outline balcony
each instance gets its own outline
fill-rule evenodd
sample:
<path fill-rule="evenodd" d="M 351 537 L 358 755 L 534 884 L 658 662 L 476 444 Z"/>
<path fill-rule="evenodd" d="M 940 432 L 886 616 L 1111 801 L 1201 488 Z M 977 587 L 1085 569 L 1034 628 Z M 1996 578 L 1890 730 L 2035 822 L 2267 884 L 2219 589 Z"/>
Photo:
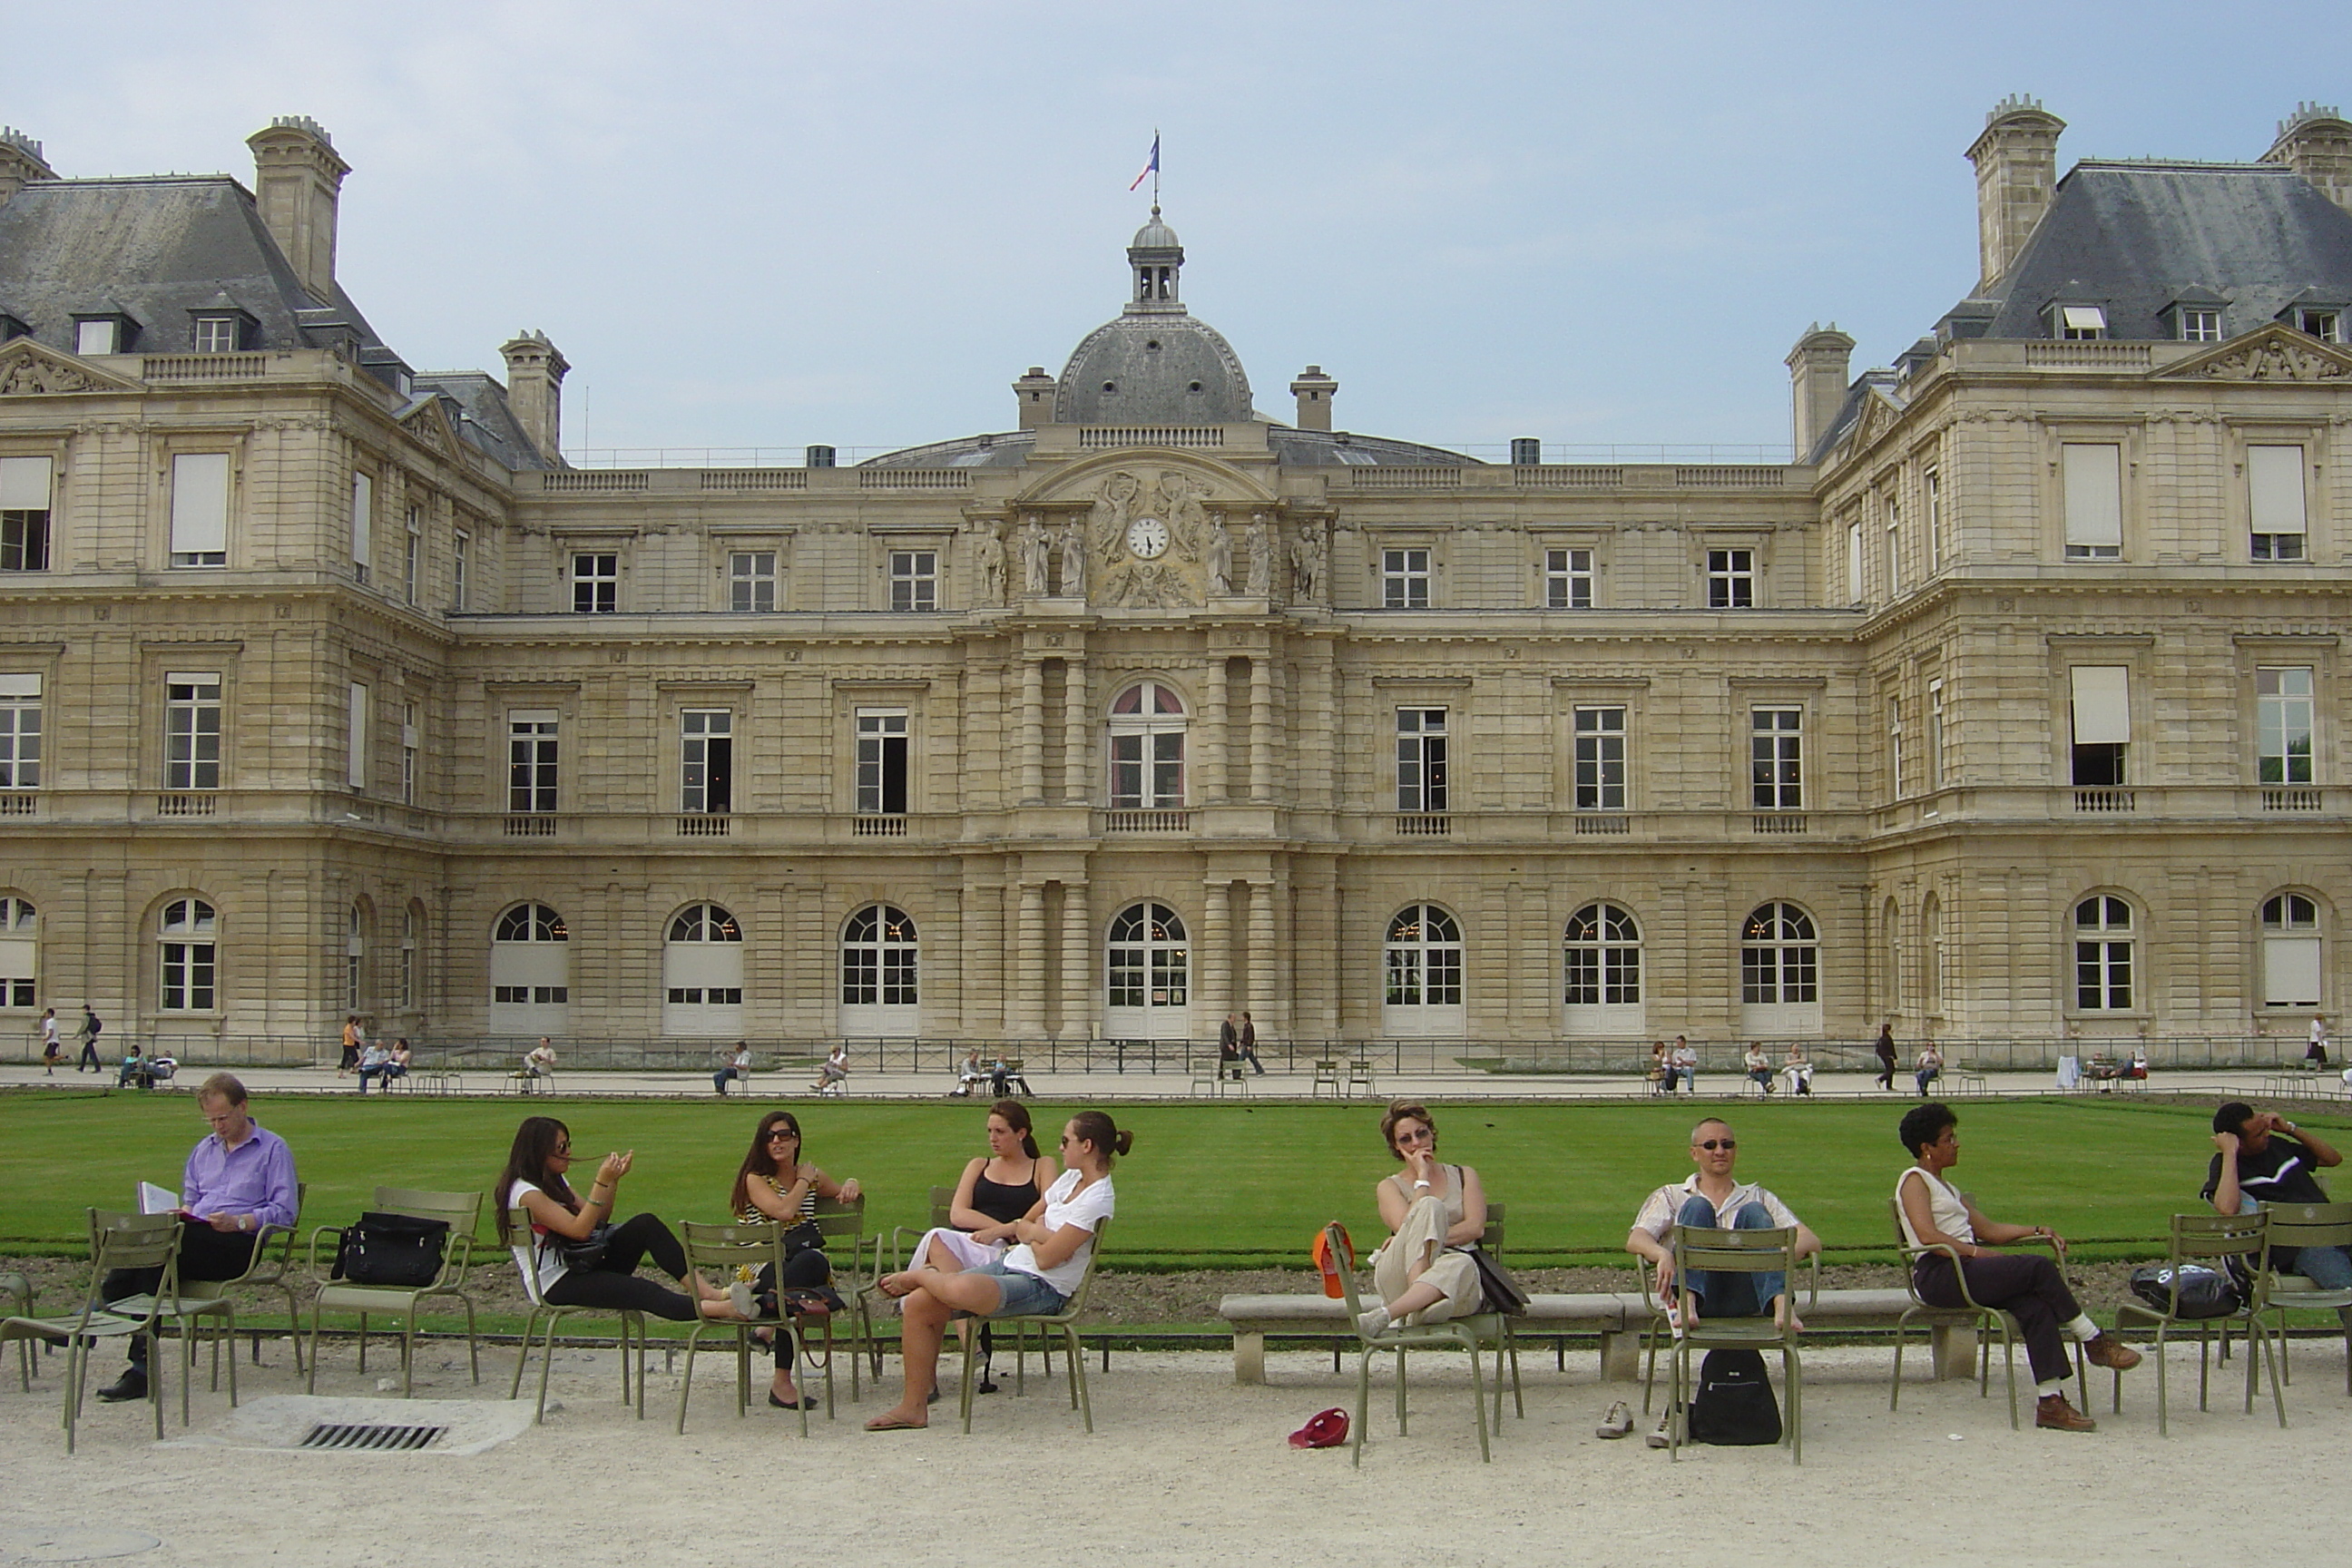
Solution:
<path fill-rule="evenodd" d="M 1151 833 L 1189 833 L 1192 828 L 1192 813 L 1185 809 L 1111 809 L 1100 813 L 1101 830 L 1105 835 Z"/>
<path fill-rule="evenodd" d="M 1452 819 L 1449 812 L 1401 813 L 1394 818 L 1394 830 L 1400 837 L 1449 837 L 1452 832 Z"/>
<path fill-rule="evenodd" d="M 2128 814 L 2136 811 L 2136 792 L 2130 789 L 2116 787 L 2077 787 L 2073 792 L 2074 811 L 2078 814 Z"/>

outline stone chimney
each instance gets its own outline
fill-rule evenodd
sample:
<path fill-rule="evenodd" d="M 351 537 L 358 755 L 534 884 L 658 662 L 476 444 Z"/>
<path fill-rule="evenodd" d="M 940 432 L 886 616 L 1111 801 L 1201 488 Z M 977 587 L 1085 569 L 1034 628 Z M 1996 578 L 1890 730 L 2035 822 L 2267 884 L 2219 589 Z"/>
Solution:
<path fill-rule="evenodd" d="M 56 172 L 45 162 L 40 142 L 12 128 L 0 128 L 0 205 L 4 205 L 19 190 L 28 184 L 58 178 Z"/>
<path fill-rule="evenodd" d="M 2276 141 L 2260 161 L 2285 165 L 2306 179 L 2338 205 L 2352 212 L 2352 122 L 2346 121 L 2336 106 L 2301 102 L 2293 115 L 2279 124 Z"/>
<path fill-rule="evenodd" d="M 306 116 L 281 116 L 247 140 L 257 163 L 256 194 L 261 217 L 287 257 L 303 288 L 323 304 L 333 302 L 340 184 L 351 168 L 334 151 L 326 130 Z"/>
<path fill-rule="evenodd" d="M 542 331 L 525 331 L 500 346 L 507 368 L 508 405 L 526 437 L 547 462 L 561 466 L 561 385 L 569 363 Z"/>
<path fill-rule="evenodd" d="M 1785 362 L 1790 372 L 1792 407 L 1792 461 L 1802 462 L 1835 419 L 1849 387 L 1849 361 L 1856 342 L 1832 323 L 1825 329 L 1815 323 L 1800 338 Z"/>
<path fill-rule="evenodd" d="M 2056 181 L 2057 142 L 2065 122 L 2043 110 L 2037 99 L 2011 95 L 1988 112 L 1986 129 L 1966 153 L 1975 167 L 1978 180 L 1981 274 L 1980 291 L 2005 274 L 2051 203 Z"/>
<path fill-rule="evenodd" d="M 1319 365 L 1309 364 L 1289 386 L 1297 401 L 1297 427 L 1303 430 L 1329 431 L 1333 428 L 1331 405 L 1338 390 L 1337 381 L 1324 373 Z"/>
<path fill-rule="evenodd" d="M 1012 384 L 1016 395 L 1019 429 L 1032 429 L 1053 424 L 1057 383 L 1042 367 L 1034 365 Z"/>

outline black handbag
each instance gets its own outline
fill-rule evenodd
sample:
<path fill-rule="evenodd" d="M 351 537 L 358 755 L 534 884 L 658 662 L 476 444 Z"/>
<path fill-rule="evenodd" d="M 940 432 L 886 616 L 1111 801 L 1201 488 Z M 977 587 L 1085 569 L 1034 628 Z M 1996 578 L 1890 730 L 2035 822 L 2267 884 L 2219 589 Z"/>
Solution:
<path fill-rule="evenodd" d="M 1529 1299 L 1504 1268 L 1479 1247 L 1474 1246 L 1467 1249 L 1479 1276 L 1483 1294 L 1482 1311 L 1513 1317 L 1526 1315 L 1529 1306 Z"/>
<path fill-rule="evenodd" d="M 567 1270 L 592 1270 L 601 1266 L 606 1255 L 613 1227 L 607 1223 L 594 1226 L 588 1237 L 574 1239 L 551 1235 L 550 1238 Z"/>
<path fill-rule="evenodd" d="M 2200 1264 L 2178 1265 L 2178 1296 L 2176 1307 L 2173 1290 L 2176 1266 L 2167 1263 L 2146 1265 L 2133 1270 L 2128 1279 L 2129 1289 L 2138 1298 L 2158 1310 L 2189 1321 L 2229 1316 L 2241 1310 L 2245 1300 L 2236 1280 L 2228 1272 Z"/>
<path fill-rule="evenodd" d="M 1701 1362 L 1696 1392 L 1689 1405 L 1687 1432 L 1690 1442 L 1727 1446 L 1757 1446 L 1777 1444 L 1782 1437 L 1782 1421 L 1760 1352 L 1744 1348 L 1710 1349 Z"/>
<path fill-rule="evenodd" d="M 331 1277 L 355 1284 L 394 1287 L 420 1287 L 431 1284 L 440 1273 L 450 1230 L 448 1221 L 372 1211 L 343 1230 Z"/>
<path fill-rule="evenodd" d="M 825 1234 L 814 1219 L 804 1219 L 784 1231 L 782 1238 L 786 1258 L 790 1258 L 810 1250 L 823 1250 Z"/>

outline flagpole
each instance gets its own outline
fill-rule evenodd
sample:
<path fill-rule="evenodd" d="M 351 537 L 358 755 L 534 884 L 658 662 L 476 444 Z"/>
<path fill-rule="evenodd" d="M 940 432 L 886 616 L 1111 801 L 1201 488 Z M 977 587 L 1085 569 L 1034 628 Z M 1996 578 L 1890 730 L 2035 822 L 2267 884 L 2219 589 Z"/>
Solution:
<path fill-rule="evenodd" d="M 1156 212 L 1160 205 L 1160 139 L 1161 133 L 1159 127 L 1155 126 L 1153 169 L 1153 206 Z"/>

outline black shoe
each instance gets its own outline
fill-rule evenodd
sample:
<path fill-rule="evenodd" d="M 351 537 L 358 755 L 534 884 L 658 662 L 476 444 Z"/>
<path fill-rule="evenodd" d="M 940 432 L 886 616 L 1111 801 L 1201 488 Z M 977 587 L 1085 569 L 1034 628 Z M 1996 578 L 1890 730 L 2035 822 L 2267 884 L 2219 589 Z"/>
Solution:
<path fill-rule="evenodd" d="M 97 1396 L 102 1402 L 114 1403 L 144 1400 L 149 1393 L 147 1374 L 141 1368 L 133 1367 L 127 1370 L 113 1383 L 100 1390 Z"/>
<path fill-rule="evenodd" d="M 816 1395 L 804 1395 L 797 1404 L 782 1399 L 772 1391 L 768 1394 L 768 1403 L 772 1407 L 782 1409 L 814 1410 L 819 1406 L 820 1402 Z"/>

